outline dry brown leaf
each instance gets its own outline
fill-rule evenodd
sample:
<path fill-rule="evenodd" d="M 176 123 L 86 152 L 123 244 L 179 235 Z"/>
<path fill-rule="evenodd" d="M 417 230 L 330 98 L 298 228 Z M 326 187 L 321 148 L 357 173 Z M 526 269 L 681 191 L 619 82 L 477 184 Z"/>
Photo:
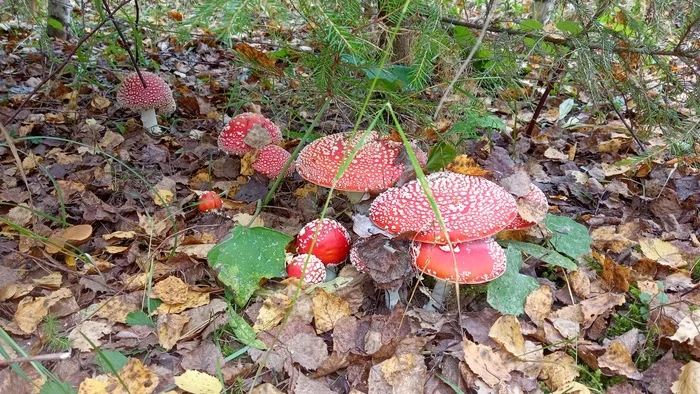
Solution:
<path fill-rule="evenodd" d="M 521 333 L 521 327 L 519 322 L 515 316 L 511 315 L 504 315 L 497 319 L 489 331 L 489 337 L 501 346 L 512 355 L 517 356 L 521 355 L 525 353 L 525 343 L 523 335 Z"/>
<path fill-rule="evenodd" d="M 36 279 L 31 280 L 37 287 L 41 287 L 43 288 L 56 290 L 56 289 L 60 288 L 62 281 L 62 274 L 59 272 L 55 272 L 46 276 Z"/>
<path fill-rule="evenodd" d="M 180 313 L 188 309 L 189 309 L 208 304 L 210 300 L 210 295 L 206 292 L 200 292 L 194 291 L 190 289 L 187 293 L 187 297 L 184 303 L 175 304 L 171 304 L 163 303 L 156 309 L 155 313 L 159 315 L 163 314 L 174 313 Z"/>
<path fill-rule="evenodd" d="M 167 304 L 181 304 L 187 301 L 189 286 L 180 279 L 174 276 L 170 276 L 160 281 L 154 285 L 151 294 L 152 298 L 157 298 Z"/>
<path fill-rule="evenodd" d="M 146 215 L 139 212 L 137 214 L 139 221 L 139 227 L 141 227 L 148 236 L 157 237 L 163 236 L 165 231 L 170 228 L 171 223 L 167 220 L 157 218 L 153 216 Z"/>
<path fill-rule="evenodd" d="M 104 250 L 105 252 L 111 254 L 118 254 L 123 252 L 129 249 L 129 247 L 125 246 L 108 246 L 104 248 Z"/>
<path fill-rule="evenodd" d="M 157 333 L 160 345 L 166 350 L 172 349 L 176 343 L 180 340 L 183 327 L 190 321 L 189 317 L 181 315 L 168 314 L 166 315 L 159 315 L 157 322 Z"/>
<path fill-rule="evenodd" d="M 629 352 L 625 346 L 618 342 L 612 342 L 605 354 L 598 358 L 598 365 L 604 373 L 606 372 L 618 375 L 622 375 L 630 379 L 638 380 L 642 379 L 642 375 L 636 368 Z"/>
<path fill-rule="evenodd" d="M 106 375 L 101 375 L 94 378 L 87 378 L 81 382 L 78 390 L 78 394 L 103 394 L 107 393 L 111 394 L 110 390 L 108 390 L 108 387 L 113 386 L 113 382 L 110 381 Z"/>
<path fill-rule="evenodd" d="M 254 227 L 264 227 L 264 219 L 260 216 L 256 217 L 251 224 L 251 219 L 253 219 L 253 215 L 241 212 L 233 216 L 233 221 L 238 224 L 245 226 Z"/>
<path fill-rule="evenodd" d="M 138 295 L 135 296 L 131 294 L 122 294 L 94 305 L 90 308 L 95 308 L 94 316 L 106 319 L 111 322 L 121 323 L 125 324 L 127 315 L 131 312 L 142 310 Z"/>
<path fill-rule="evenodd" d="M 23 296 L 30 293 L 35 287 L 33 284 L 10 284 L 0 289 L 0 301 L 4 301 L 10 299 L 15 299 Z"/>
<path fill-rule="evenodd" d="M 133 231 L 117 231 L 112 233 L 102 235 L 102 238 L 107 241 L 114 239 L 131 239 L 135 238 L 137 232 Z"/>
<path fill-rule="evenodd" d="M 564 161 L 569 161 L 569 157 L 568 154 L 562 152 L 552 147 L 548 147 L 544 153 L 544 156 L 549 159 Z"/>
<path fill-rule="evenodd" d="M 404 354 L 396 355 L 378 365 L 370 371 L 370 392 L 387 392 L 411 394 L 422 394 L 427 371 L 423 356 L 412 353 L 406 353 Z M 387 391 L 377 389 L 385 385 L 389 386 Z"/>
<path fill-rule="evenodd" d="M 625 304 L 625 298 L 624 294 L 618 294 L 606 293 L 581 301 L 580 305 L 583 318 L 583 325 L 585 329 L 591 326 L 597 317 L 606 312 L 612 310 L 615 306 L 619 306 Z"/>
<path fill-rule="evenodd" d="M 591 291 L 591 284 L 590 279 L 583 269 L 579 269 L 568 274 L 569 282 L 573 293 L 578 297 L 582 299 L 586 298 L 590 295 Z"/>
<path fill-rule="evenodd" d="M 603 282 L 610 290 L 618 292 L 628 292 L 631 283 L 629 282 L 631 269 L 617 264 L 607 255 L 600 254 L 594 250 L 592 253 L 593 257 L 601 264 L 603 271 L 601 277 Z"/>
<path fill-rule="evenodd" d="M 150 394 L 154 392 L 159 382 L 158 376 L 141 362 L 139 359 L 133 358 L 129 358 L 127 364 L 119 371 L 118 375 L 127 386 L 129 394 Z M 127 393 L 120 384 L 115 392 L 120 394 Z"/>
<path fill-rule="evenodd" d="M 157 189 L 157 194 L 153 196 L 154 203 L 158 206 L 165 206 L 169 204 L 173 201 L 174 195 L 172 191 L 163 189 Z"/>
<path fill-rule="evenodd" d="M 87 337 L 95 346 L 99 346 L 103 343 L 100 340 L 104 335 L 109 334 L 112 330 L 112 325 L 108 323 L 95 321 L 85 321 L 76 326 L 69 334 L 67 338 L 71 340 L 72 347 L 81 351 L 82 352 L 89 352 L 94 350 L 91 344 L 84 338 Z"/>
<path fill-rule="evenodd" d="M 615 226 L 602 226 L 591 230 L 591 237 L 593 241 L 592 245 L 598 249 L 615 253 L 620 253 L 629 247 L 635 245 L 636 243 L 625 236 L 626 235 L 618 232 L 619 228 Z"/>
<path fill-rule="evenodd" d="M 253 327 L 256 332 L 266 331 L 271 329 L 278 325 L 283 319 L 288 307 L 291 305 L 291 298 L 285 294 L 277 293 L 273 293 L 263 301 L 263 304 L 259 311 L 255 321 Z"/>
<path fill-rule="evenodd" d="M 329 331 L 334 328 L 337 321 L 346 316 L 350 316 L 350 309 L 347 301 L 333 294 L 327 292 L 320 288 L 315 290 L 314 296 L 312 297 L 314 317 L 315 319 L 317 333 L 321 333 Z"/>
<path fill-rule="evenodd" d="M 96 96 L 91 100 L 90 105 L 93 107 L 99 110 L 105 109 L 106 108 L 110 106 L 111 104 L 110 100 L 104 97 L 100 96 Z"/>
<path fill-rule="evenodd" d="M 31 210 L 27 207 L 23 205 L 11 208 L 5 216 L 6 219 L 16 225 L 23 227 L 27 225 L 30 221 L 33 215 Z"/>
<path fill-rule="evenodd" d="M 464 359 L 469 369 L 481 378 L 487 384 L 492 387 L 500 382 L 509 380 L 509 372 L 506 368 L 500 356 L 487 346 L 475 343 L 465 339 L 463 343 Z"/>
<path fill-rule="evenodd" d="M 553 295 L 550 286 L 543 285 L 538 289 L 530 293 L 526 299 L 524 310 L 528 316 L 538 327 L 542 326 L 545 318 L 548 317 L 551 311 L 553 299 Z"/>
<path fill-rule="evenodd" d="M 544 381 L 545 385 L 552 391 L 558 390 L 566 386 L 573 381 L 579 374 L 576 362 L 573 358 L 562 351 L 558 351 L 547 355 L 543 359 L 544 365 L 540 374 L 539 378 Z"/>
<path fill-rule="evenodd" d="M 297 189 L 293 194 L 297 197 L 305 197 L 308 195 L 316 195 L 318 192 L 318 186 L 314 184 L 310 183 L 306 183 L 305 185 Z"/>
<path fill-rule="evenodd" d="M 255 151 L 249 151 L 244 154 L 240 161 L 241 167 L 240 174 L 242 175 L 251 176 L 255 174 L 255 170 L 253 169 L 252 165 L 256 158 L 256 154 Z"/>
<path fill-rule="evenodd" d="M 692 360 L 682 367 L 680 376 L 677 381 L 672 384 L 671 391 L 674 394 L 700 394 L 700 363 Z"/>
<path fill-rule="evenodd" d="M 199 244 L 185 245 L 181 245 L 176 248 L 176 252 L 183 253 L 191 257 L 201 259 L 206 259 L 207 255 L 217 244 L 211 243 L 205 244 Z"/>
<path fill-rule="evenodd" d="M 475 160 L 467 155 L 461 154 L 456 157 L 447 165 L 446 169 L 449 171 L 465 175 L 479 176 L 483 176 L 488 175 L 489 171 L 481 168 L 475 161 Z"/>
<path fill-rule="evenodd" d="M 287 349 L 290 353 L 293 362 L 297 363 L 307 370 L 316 370 L 328 357 L 328 349 L 323 339 L 314 334 L 306 333 L 299 333 L 292 338 L 287 344 Z"/>
<path fill-rule="evenodd" d="M 642 252 L 649 259 L 656 261 L 660 264 L 674 268 L 678 268 L 687 265 L 687 263 L 684 259 L 679 249 L 671 243 L 654 238 L 641 238 L 639 241 Z"/>
<path fill-rule="evenodd" d="M 557 390 L 551 394 L 591 394 L 590 390 L 582 384 L 577 382 L 572 382 Z"/>
<path fill-rule="evenodd" d="M 684 317 L 679 323 L 676 332 L 669 338 L 681 343 L 686 342 L 692 342 L 700 333 L 700 311 L 696 310 L 692 310 L 689 315 Z"/>
<path fill-rule="evenodd" d="M 72 297 L 71 291 L 66 288 L 62 288 L 44 297 L 36 297 L 38 298 L 28 297 L 24 298 L 19 304 L 12 320 L 20 330 L 28 334 L 33 333 L 36 329 L 38 325 L 49 312 L 49 308 L 57 303 L 62 299 Z"/>

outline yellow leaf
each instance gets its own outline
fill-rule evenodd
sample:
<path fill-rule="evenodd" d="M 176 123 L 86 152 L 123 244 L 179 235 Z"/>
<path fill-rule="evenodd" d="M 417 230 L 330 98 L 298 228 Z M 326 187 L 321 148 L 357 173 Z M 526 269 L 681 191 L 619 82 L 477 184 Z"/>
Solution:
<path fill-rule="evenodd" d="M 154 202 L 156 205 L 161 206 L 168 205 L 173 199 L 173 192 L 169 190 L 165 190 L 161 189 L 162 190 L 157 190 L 158 194 L 158 195 L 154 196 Z"/>
<path fill-rule="evenodd" d="M 126 323 L 126 318 L 129 313 L 140 310 L 141 306 L 137 298 L 129 294 L 123 294 L 101 302 L 95 306 L 96 309 L 95 316 L 103 318 L 113 322 Z"/>
<path fill-rule="evenodd" d="M 176 343 L 180 340 L 183 327 L 190 321 L 190 317 L 173 314 L 159 316 L 157 323 L 157 332 L 160 345 L 167 350 L 172 349 Z"/>
<path fill-rule="evenodd" d="M 700 363 L 692 360 L 681 368 L 681 372 L 677 381 L 672 384 L 671 392 L 675 394 L 700 394 Z"/>
<path fill-rule="evenodd" d="M 643 254 L 650 259 L 656 261 L 660 264 L 674 268 L 677 268 L 686 265 L 687 263 L 683 258 L 679 249 L 671 243 L 653 238 L 641 238 L 639 242 Z"/>
<path fill-rule="evenodd" d="M 188 370 L 181 375 L 174 378 L 175 385 L 176 385 L 181 389 L 192 394 L 219 394 L 223 389 L 221 382 L 215 377 L 205 373 L 194 370 Z"/>
<path fill-rule="evenodd" d="M 136 233 L 135 231 L 119 231 L 108 234 L 106 234 L 102 235 L 102 238 L 107 241 L 113 239 L 132 239 L 135 237 Z"/>
<path fill-rule="evenodd" d="M 552 308 L 553 297 L 551 289 L 549 286 L 543 285 L 540 288 L 532 292 L 527 296 L 524 308 L 525 312 L 538 327 L 542 327 L 545 318 L 549 316 Z"/>
<path fill-rule="evenodd" d="M 79 387 L 78 394 L 102 394 L 109 393 L 108 387 L 112 383 L 108 380 L 103 380 L 101 376 L 94 378 L 87 378 L 81 382 Z"/>
<path fill-rule="evenodd" d="M 240 161 L 241 167 L 240 174 L 243 175 L 250 176 L 255 174 L 255 170 L 253 169 L 252 164 L 256 158 L 256 153 L 253 151 L 249 151 L 244 154 Z"/>
<path fill-rule="evenodd" d="M 474 159 L 466 155 L 463 154 L 456 157 L 447 165 L 446 169 L 453 172 L 465 175 L 479 176 L 483 176 L 489 173 L 489 171 L 483 169 L 476 163 Z"/>
<path fill-rule="evenodd" d="M 317 333 L 321 333 L 329 331 L 334 328 L 337 321 L 346 316 L 350 316 L 350 311 L 349 304 L 343 299 L 333 294 L 328 293 L 322 289 L 318 288 L 316 291 L 312 299 L 314 316 L 316 324 L 316 329 Z"/>
<path fill-rule="evenodd" d="M 72 347 L 81 351 L 82 352 L 89 352 L 94 350 L 90 342 L 95 346 L 99 346 L 103 343 L 99 339 L 112 331 L 112 325 L 107 323 L 94 321 L 84 321 L 78 325 L 69 333 L 68 337 L 71 341 Z M 91 341 L 89 342 L 84 338 L 87 338 Z"/>
<path fill-rule="evenodd" d="M 184 303 L 172 304 L 163 303 L 156 309 L 155 313 L 159 315 L 170 313 L 179 313 L 185 310 L 208 304 L 210 299 L 209 293 L 193 291 L 194 290 L 188 290 L 187 294 L 187 298 Z"/>
<path fill-rule="evenodd" d="M 30 297 L 24 298 L 19 304 L 13 317 L 13 321 L 19 329 L 28 334 L 34 332 L 39 324 L 48 313 L 49 308 L 57 303 L 62 299 L 72 297 L 71 291 L 65 287 L 52 293 L 47 296 L 34 298 Z"/>
<path fill-rule="evenodd" d="M 57 290 L 56 289 L 60 288 L 62 281 L 62 276 L 60 272 L 55 272 L 53 273 L 38 279 L 33 279 L 34 284 L 40 287 Z"/>
<path fill-rule="evenodd" d="M 108 246 L 104 249 L 106 253 L 113 254 L 118 254 L 128 250 L 128 247 L 126 246 Z"/>
<path fill-rule="evenodd" d="M 157 283 L 153 288 L 151 295 L 152 298 L 157 298 L 168 304 L 180 304 L 187 301 L 189 286 L 180 279 L 174 276 L 169 276 L 169 277 Z"/>
<path fill-rule="evenodd" d="M 248 226 L 248 225 L 253 217 L 254 216 L 246 213 L 239 213 L 233 216 L 233 220 L 234 222 L 243 226 Z M 249 227 L 264 227 L 264 222 L 261 216 L 257 216 L 252 222 Z"/>
<path fill-rule="evenodd" d="M 520 331 L 521 327 L 519 322 L 515 316 L 511 315 L 504 315 L 497 319 L 489 330 L 489 337 L 501 346 L 512 355 L 517 356 L 521 355 L 525 353 L 525 343 L 524 338 Z"/>
<path fill-rule="evenodd" d="M 119 371 L 118 375 L 126 385 L 129 394 L 150 394 L 154 392 L 159 382 L 159 379 L 157 375 L 146 367 L 139 359 L 134 358 L 130 358 L 125 366 Z M 126 392 L 120 383 L 115 392 L 121 394 Z"/>
<path fill-rule="evenodd" d="M 91 101 L 91 106 L 97 109 L 104 109 L 110 106 L 111 104 L 110 100 L 104 97 L 100 96 L 95 96 Z"/>
<path fill-rule="evenodd" d="M 469 369 L 481 378 L 488 386 L 493 387 L 500 382 L 508 380 L 509 376 L 509 372 L 506 368 L 499 354 L 493 351 L 490 347 L 472 342 L 465 338 L 463 343 L 464 359 Z"/>

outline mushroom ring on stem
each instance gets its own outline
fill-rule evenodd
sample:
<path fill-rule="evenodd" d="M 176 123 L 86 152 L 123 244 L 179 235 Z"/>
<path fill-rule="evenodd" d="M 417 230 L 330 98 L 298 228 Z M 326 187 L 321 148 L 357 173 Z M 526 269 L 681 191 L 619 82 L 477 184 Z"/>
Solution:
<path fill-rule="evenodd" d="M 176 105 L 170 88 L 166 82 L 156 74 L 150 72 L 142 71 L 141 74 L 146 84 L 145 89 L 136 71 L 126 76 L 117 94 L 117 101 L 120 106 L 129 108 L 140 113 L 143 126 L 146 130 L 152 131 L 158 127 L 156 115 L 156 110 L 167 115 L 175 111 Z"/>

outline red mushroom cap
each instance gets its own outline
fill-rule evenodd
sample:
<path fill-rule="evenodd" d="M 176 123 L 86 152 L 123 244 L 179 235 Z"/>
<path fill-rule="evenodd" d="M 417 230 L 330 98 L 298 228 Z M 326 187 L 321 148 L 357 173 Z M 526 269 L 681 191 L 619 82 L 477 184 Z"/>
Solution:
<path fill-rule="evenodd" d="M 367 271 L 367 267 L 364 263 L 362 259 L 360 257 L 358 247 L 357 245 L 353 245 L 350 250 L 349 259 L 351 264 L 356 268 L 358 272 L 365 272 Z"/>
<path fill-rule="evenodd" d="M 282 171 L 291 154 L 280 146 L 274 145 L 269 145 L 259 151 L 257 158 L 253 163 L 252 166 L 254 170 L 267 176 L 270 178 L 276 178 Z M 291 176 L 295 166 L 292 161 L 285 175 L 286 176 Z"/>
<path fill-rule="evenodd" d="M 431 189 L 448 232 L 444 234 L 418 180 L 411 181 L 400 187 L 391 188 L 377 197 L 372 204 L 369 211 L 369 217 L 377 226 L 394 234 L 415 232 L 415 241 L 443 244 L 447 243 L 448 237 L 453 244 L 487 237 L 495 234 L 505 228 L 513 219 L 517 213 L 517 205 L 514 197 L 495 183 L 480 177 L 463 175 L 451 172 L 438 172 L 428 176 L 427 181 Z"/>
<path fill-rule="evenodd" d="M 348 231 L 338 222 L 331 219 L 325 218 L 322 222 L 317 219 L 306 224 L 300 231 L 297 237 L 297 253 L 310 253 L 319 258 L 325 265 L 329 266 L 336 265 L 342 262 L 347 258 L 350 251 L 351 240 Z M 312 251 L 310 250 L 315 235 L 317 240 Z M 317 237 L 316 235 L 320 222 L 320 227 Z"/>
<path fill-rule="evenodd" d="M 286 268 L 289 277 L 295 277 L 301 279 L 308 284 L 315 284 L 325 282 L 326 274 L 326 270 L 325 266 L 320 259 L 312 255 L 302 254 L 292 258 L 289 262 Z M 306 270 L 304 274 L 304 266 L 306 263 Z M 308 257 L 308 263 L 306 262 Z"/>
<path fill-rule="evenodd" d="M 487 282 L 497 278 L 506 271 L 506 256 L 502 248 L 491 238 L 483 238 L 478 240 L 454 244 L 454 259 L 449 245 L 440 245 L 418 242 L 414 243 L 411 249 L 414 265 L 420 270 L 438 279 L 455 282 L 455 259 L 457 267 L 457 282 L 461 284 L 475 284 Z"/>
<path fill-rule="evenodd" d="M 259 124 L 269 133 L 270 139 L 270 144 L 276 144 L 280 142 L 282 138 L 280 129 L 271 121 L 260 114 L 247 112 L 238 115 L 231 119 L 221 132 L 218 138 L 218 145 L 220 149 L 227 153 L 237 155 L 241 155 L 253 149 L 243 141 L 248 133 L 255 125 Z"/>
<path fill-rule="evenodd" d="M 137 73 L 133 72 L 127 75 L 123 81 L 121 86 L 117 93 L 117 101 L 120 106 L 129 108 L 136 111 L 139 111 L 153 108 L 166 114 L 170 114 L 175 110 L 176 106 L 171 90 L 167 83 L 157 75 L 153 73 L 145 71 L 140 71 L 147 86 L 145 89 Z"/>
<path fill-rule="evenodd" d="M 349 166 L 340 178 L 336 186 L 336 190 L 353 192 L 382 191 L 390 187 L 399 180 L 404 169 L 404 165 L 395 161 L 401 150 L 402 144 L 380 138 L 372 131 L 365 139 L 364 143 Z M 358 133 L 354 139 L 349 138 L 350 133 L 337 133 L 319 139 L 306 146 L 300 153 L 297 159 L 297 171 L 303 178 L 312 183 L 325 187 L 331 187 L 340 167 L 354 149 L 362 135 Z"/>
<path fill-rule="evenodd" d="M 517 230 L 531 227 L 544 220 L 548 209 L 548 201 L 546 196 L 542 190 L 532 183 L 531 188 L 529 193 L 517 199 L 518 209 L 518 213 L 511 223 L 504 229 L 508 230 Z M 525 213 L 528 219 L 533 219 L 536 221 L 531 221 L 527 220 L 521 216 L 521 213 Z"/>

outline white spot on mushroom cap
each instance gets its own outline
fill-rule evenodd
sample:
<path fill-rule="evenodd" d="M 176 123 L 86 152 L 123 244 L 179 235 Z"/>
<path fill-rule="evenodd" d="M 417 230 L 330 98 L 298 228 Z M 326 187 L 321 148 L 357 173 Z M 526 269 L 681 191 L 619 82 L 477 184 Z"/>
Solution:
<path fill-rule="evenodd" d="M 153 73 L 145 71 L 141 71 L 141 75 L 146 83 L 146 88 L 144 88 L 140 78 L 136 72 L 132 72 L 125 77 L 117 94 L 117 102 L 119 106 L 128 108 L 137 111 L 154 108 L 166 114 L 174 112 L 176 106 L 171 89 L 165 81 L 160 77 Z"/>
<path fill-rule="evenodd" d="M 287 161 L 291 156 L 291 154 L 281 147 L 276 145 L 269 145 L 259 151 L 256 161 L 252 165 L 253 169 L 271 178 L 276 178 L 282 171 Z M 285 176 L 290 176 L 293 172 L 295 167 L 295 163 L 291 163 L 290 167 L 289 167 Z"/>
<path fill-rule="evenodd" d="M 307 284 L 313 284 L 322 283 L 326 277 L 326 268 L 322 261 L 315 256 L 306 254 L 302 254 L 292 258 L 287 267 L 287 271 L 288 275 L 302 279 Z M 306 265 L 306 271 L 304 272 L 304 265 Z M 302 277 L 302 273 L 304 274 L 303 279 Z"/>
<path fill-rule="evenodd" d="M 438 172 L 428 176 L 427 180 L 434 196 L 440 213 L 449 234 L 443 234 L 436 217 L 418 180 L 411 181 L 400 187 L 392 188 L 379 195 L 371 205 L 369 213 L 370 219 L 379 227 L 396 234 L 416 232 L 415 241 L 445 244 L 448 236 L 453 243 L 478 239 L 493 235 L 506 227 L 517 214 L 517 205 L 515 199 L 503 188 L 493 182 L 480 177 L 470 176 L 449 172 Z"/>

